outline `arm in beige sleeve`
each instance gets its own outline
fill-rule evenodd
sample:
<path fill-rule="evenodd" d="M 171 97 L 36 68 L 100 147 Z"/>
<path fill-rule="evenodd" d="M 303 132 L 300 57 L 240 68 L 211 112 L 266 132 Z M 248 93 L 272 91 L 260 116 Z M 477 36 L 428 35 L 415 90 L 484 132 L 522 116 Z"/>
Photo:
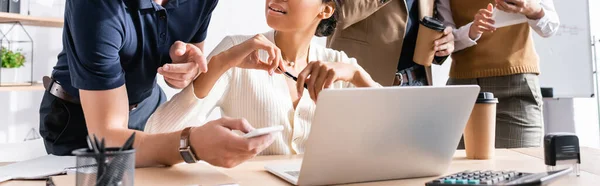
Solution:
<path fill-rule="evenodd" d="M 369 73 L 360 66 L 355 58 L 351 58 L 345 53 L 346 52 L 330 50 L 335 53 L 332 60 L 329 61 L 331 61 L 344 63 L 353 65 L 354 66 L 359 70 L 362 81 L 358 84 L 354 84 L 350 82 L 340 81 L 335 83 L 333 87 L 336 88 L 346 88 L 367 87 L 382 87 L 379 83 L 375 82 L 371 77 Z"/>
<path fill-rule="evenodd" d="M 450 0 L 438 0 L 436 1 L 439 17 L 444 23 L 444 25 L 452 27 L 454 29 L 453 32 L 455 39 L 455 48 L 454 52 L 456 52 L 472 46 L 476 45 L 481 35 L 474 39 L 469 38 L 469 33 L 472 22 L 460 27 L 461 28 L 457 28 L 453 18 L 451 10 Z"/>
<path fill-rule="evenodd" d="M 345 29 L 353 25 L 354 24 L 363 20 L 384 6 L 392 0 L 346 0 L 342 6 L 338 8 L 339 13 L 340 16 L 338 20 L 338 28 Z"/>

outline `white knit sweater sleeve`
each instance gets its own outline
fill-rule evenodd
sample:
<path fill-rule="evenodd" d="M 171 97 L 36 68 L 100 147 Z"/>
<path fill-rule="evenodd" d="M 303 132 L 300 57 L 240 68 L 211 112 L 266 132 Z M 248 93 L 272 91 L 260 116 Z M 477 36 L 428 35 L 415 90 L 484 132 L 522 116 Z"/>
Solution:
<path fill-rule="evenodd" d="M 202 125 L 208 121 L 206 121 L 209 114 L 220 104 L 222 99 L 229 89 L 229 87 L 233 69 L 230 69 L 220 77 L 206 97 L 202 99 L 197 98 L 194 93 L 194 86 L 191 84 L 180 92 L 175 95 L 172 99 L 161 105 L 149 119 L 146 124 L 145 128 L 145 132 L 152 133 L 163 133 L 176 131 L 184 129 L 185 127 Z M 214 56 L 234 46 L 233 40 L 229 37 L 225 37 L 222 41 L 211 53 L 208 58 L 208 62 Z"/>
<path fill-rule="evenodd" d="M 318 54 L 318 56 L 325 56 L 325 59 L 319 59 L 322 60 L 332 62 L 336 62 L 350 64 L 355 66 L 360 69 L 362 69 L 362 68 L 358 63 L 356 59 L 348 56 L 345 52 L 322 47 L 321 47 L 316 51 L 322 51 L 325 53 L 323 54 Z M 354 88 L 357 87 L 353 84 L 349 82 L 337 81 L 333 86 L 333 88 Z"/>

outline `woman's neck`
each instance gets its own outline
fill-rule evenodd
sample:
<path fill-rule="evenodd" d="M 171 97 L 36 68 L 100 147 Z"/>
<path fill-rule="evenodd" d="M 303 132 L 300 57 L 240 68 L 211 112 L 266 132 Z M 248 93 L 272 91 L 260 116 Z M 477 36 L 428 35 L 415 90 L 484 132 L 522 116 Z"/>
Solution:
<path fill-rule="evenodd" d="M 275 35 L 275 43 L 280 49 L 282 53 L 284 60 L 291 62 L 295 62 L 296 66 L 300 66 L 302 69 L 308 62 L 308 53 L 311 41 L 314 35 L 309 32 L 282 32 L 278 31 Z M 302 63 L 304 64 L 297 64 Z"/>

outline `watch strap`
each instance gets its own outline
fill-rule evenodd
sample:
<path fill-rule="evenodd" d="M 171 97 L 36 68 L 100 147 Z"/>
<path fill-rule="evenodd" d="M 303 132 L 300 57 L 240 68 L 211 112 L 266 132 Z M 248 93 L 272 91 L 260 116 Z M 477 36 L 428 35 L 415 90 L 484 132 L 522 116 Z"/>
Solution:
<path fill-rule="evenodd" d="M 190 140 L 190 135 L 192 127 L 186 127 L 182 132 L 180 138 L 180 140 L 179 151 L 183 159 L 186 163 L 195 163 L 199 160 L 195 154 L 193 149 L 189 142 Z"/>

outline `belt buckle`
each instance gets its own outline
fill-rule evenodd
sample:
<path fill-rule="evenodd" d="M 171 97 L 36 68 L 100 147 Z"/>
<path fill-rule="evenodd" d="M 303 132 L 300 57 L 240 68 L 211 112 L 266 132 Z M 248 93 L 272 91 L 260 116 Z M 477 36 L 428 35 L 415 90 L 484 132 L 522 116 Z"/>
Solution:
<path fill-rule="evenodd" d="M 130 105 L 129 107 L 129 111 L 133 111 L 137 109 L 139 105 L 140 104 L 133 104 L 135 105 Z"/>
<path fill-rule="evenodd" d="M 401 72 L 397 72 L 396 75 L 395 75 L 398 80 L 399 80 L 399 84 L 396 86 L 402 86 L 404 84 L 405 78 L 404 78 L 402 73 Z"/>

